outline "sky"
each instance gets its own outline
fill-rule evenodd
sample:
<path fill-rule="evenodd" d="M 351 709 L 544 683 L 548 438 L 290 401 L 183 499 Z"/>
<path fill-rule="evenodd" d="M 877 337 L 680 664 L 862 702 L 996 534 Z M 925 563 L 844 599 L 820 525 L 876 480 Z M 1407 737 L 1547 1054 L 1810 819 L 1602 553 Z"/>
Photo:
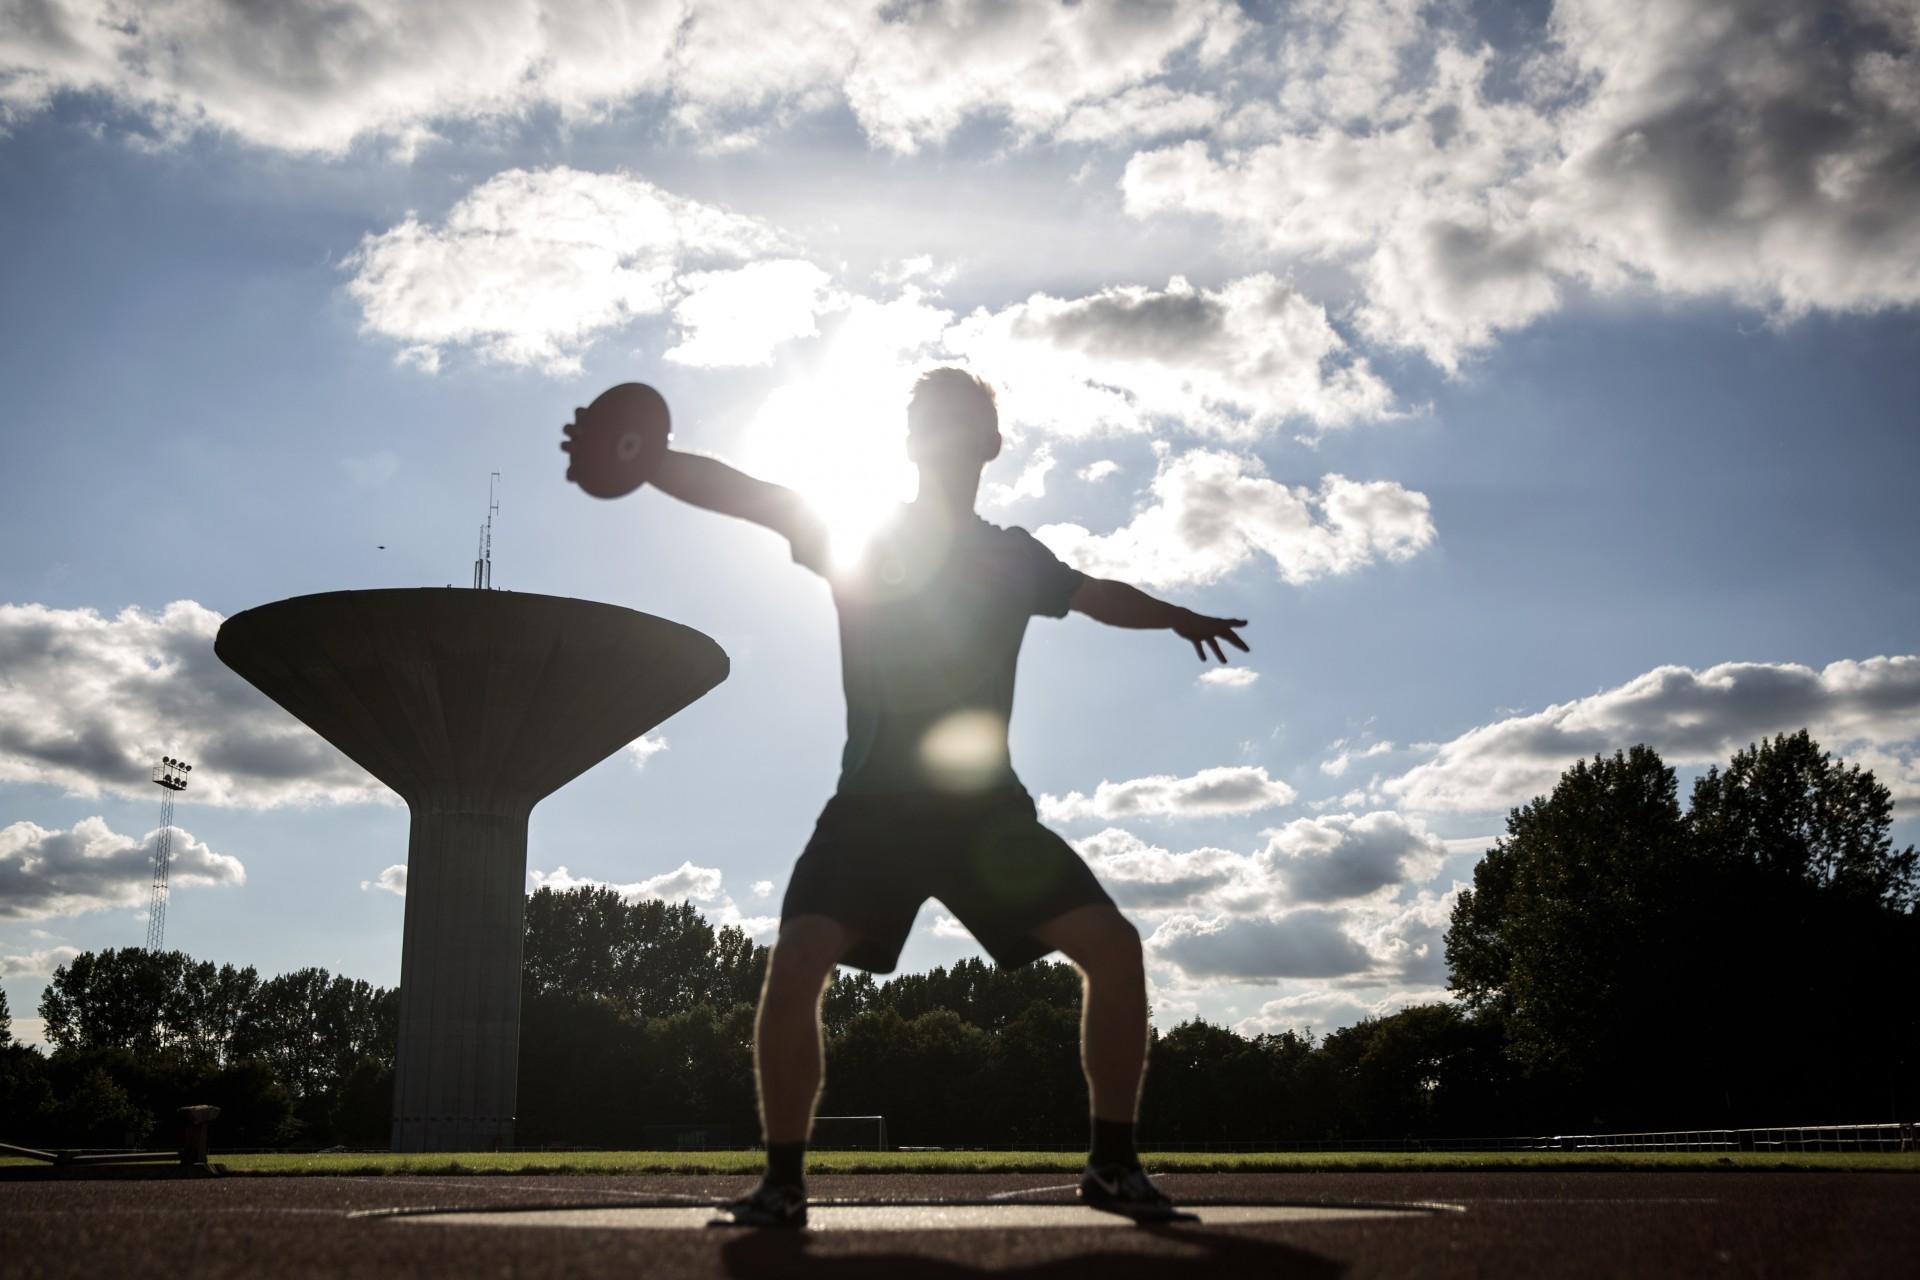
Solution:
<path fill-rule="evenodd" d="M 674 442 L 798 488 L 848 539 L 911 487 L 902 459 L 905 393 L 920 370 L 960 364 L 997 387 L 1008 449 L 986 474 L 981 514 L 1031 531 L 1066 560 L 1208 613 L 1247 618 L 1251 655 L 1210 669 L 1175 637 L 1042 618 L 1028 631 L 1012 728 L 1014 761 L 1046 819 L 1086 857 L 1146 939 L 1155 1022 L 1327 1030 L 1444 994 L 1447 912 L 1506 818 L 1578 758 L 1648 742 L 1689 779 L 1763 736 L 1803 728 L 1892 788 L 1900 842 L 1920 839 L 1920 510 L 1911 498 L 1920 466 L 1920 5 L 1913 0 L 1562 0 L 1549 4 L 1080 0 L 1079 4 L 286 0 L 278 4 L 0 0 L 0 975 L 23 1039 L 52 969 L 78 951 L 143 943 L 163 752 L 196 764 L 176 812 L 166 942 L 201 959 L 399 981 L 407 813 L 392 795 L 218 663 L 211 642 L 224 616 L 308 591 L 467 584 L 495 471 L 494 586 L 607 601 L 699 627 L 729 651 L 733 674 L 711 694 L 541 803 L 529 833 L 529 886 L 598 883 L 678 899 L 770 941 L 787 875 L 834 780 L 844 725 L 830 596 L 773 535 L 642 492 L 602 503 L 565 484 L 559 427 L 607 385 L 645 380 L 673 406 Z M 911 971 L 979 952 L 930 902 L 901 961 Z"/>

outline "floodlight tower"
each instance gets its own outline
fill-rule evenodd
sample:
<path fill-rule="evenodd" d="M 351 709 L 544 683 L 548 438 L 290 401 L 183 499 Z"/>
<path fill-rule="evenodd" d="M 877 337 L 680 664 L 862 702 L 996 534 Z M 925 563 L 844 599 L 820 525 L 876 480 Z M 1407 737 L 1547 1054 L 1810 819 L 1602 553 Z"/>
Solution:
<path fill-rule="evenodd" d="M 161 820 L 154 850 L 149 917 L 146 944 L 147 952 L 156 954 L 163 950 L 175 795 L 187 787 L 192 765 L 164 754 L 152 770 L 152 781 L 163 789 Z"/>

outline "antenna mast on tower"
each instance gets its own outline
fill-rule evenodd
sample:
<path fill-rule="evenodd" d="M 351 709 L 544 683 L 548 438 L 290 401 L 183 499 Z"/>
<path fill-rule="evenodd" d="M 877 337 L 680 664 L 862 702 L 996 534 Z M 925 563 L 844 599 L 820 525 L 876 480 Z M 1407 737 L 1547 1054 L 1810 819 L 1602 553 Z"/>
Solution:
<path fill-rule="evenodd" d="M 491 589 L 491 539 L 494 514 L 500 509 L 494 492 L 501 473 L 495 471 L 490 473 L 487 518 L 480 531 L 479 547 L 474 567 L 473 585 L 475 589 Z"/>
<path fill-rule="evenodd" d="M 164 755 L 153 770 L 152 781 L 163 789 L 160 827 L 156 839 L 153 862 L 150 907 L 146 946 L 148 952 L 156 954 L 163 950 L 175 795 L 187 787 L 192 765 Z"/>

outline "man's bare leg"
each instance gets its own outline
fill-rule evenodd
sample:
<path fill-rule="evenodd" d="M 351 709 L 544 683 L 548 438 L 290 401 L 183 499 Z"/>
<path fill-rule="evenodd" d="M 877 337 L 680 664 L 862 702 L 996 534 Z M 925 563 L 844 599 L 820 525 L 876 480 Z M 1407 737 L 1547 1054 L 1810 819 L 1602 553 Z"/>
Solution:
<path fill-rule="evenodd" d="M 755 1036 L 756 1077 L 767 1156 L 767 1173 L 760 1186 L 727 1206 L 733 1224 L 760 1228 L 798 1228 L 807 1225 L 807 1204 L 803 1178 L 806 1144 L 824 1073 L 820 1004 L 829 978 L 854 939 L 844 927 L 824 916 L 806 915 L 784 921 L 770 956 L 757 1014 Z"/>
<path fill-rule="evenodd" d="M 1153 1222 L 1191 1221 L 1142 1171 L 1135 1148 L 1134 1131 L 1148 1044 L 1148 1013 L 1141 945 L 1137 930 L 1110 904 L 1075 909 L 1034 930 L 1034 937 L 1066 954 L 1083 974 L 1082 1061 L 1089 1086 L 1092 1138 L 1088 1165 L 1081 1178 L 1080 1196 L 1090 1206 Z"/>
<path fill-rule="evenodd" d="M 808 915 L 784 921 L 770 956 L 756 1019 L 755 1062 L 764 1137 L 769 1144 L 805 1143 L 824 1074 L 820 1003 L 835 967 L 855 940 L 846 928 L 826 916 Z"/>
<path fill-rule="evenodd" d="M 1072 910 L 1032 931 L 1037 939 L 1066 955 L 1083 972 L 1082 1061 L 1090 1092 L 1091 1113 L 1095 1119 L 1131 1125 L 1135 1121 L 1147 1050 L 1148 1014 L 1143 961 L 1138 931 L 1113 906 L 1097 905 Z"/>

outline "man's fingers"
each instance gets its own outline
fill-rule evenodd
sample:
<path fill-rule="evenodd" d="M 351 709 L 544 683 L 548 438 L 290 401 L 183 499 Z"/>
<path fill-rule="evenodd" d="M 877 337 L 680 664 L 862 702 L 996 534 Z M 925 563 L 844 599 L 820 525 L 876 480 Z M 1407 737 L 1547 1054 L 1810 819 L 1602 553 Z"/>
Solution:
<path fill-rule="evenodd" d="M 1196 639 L 1191 641 L 1196 652 L 1196 657 L 1204 663 L 1206 660 L 1206 655 L 1200 641 Z"/>
<path fill-rule="evenodd" d="M 1217 639 L 1209 638 L 1208 642 L 1217 660 L 1224 664 L 1226 660 Z"/>
<path fill-rule="evenodd" d="M 1249 646 L 1232 630 L 1230 629 L 1224 632 L 1224 637 L 1232 644 L 1244 652 L 1250 652 Z"/>

